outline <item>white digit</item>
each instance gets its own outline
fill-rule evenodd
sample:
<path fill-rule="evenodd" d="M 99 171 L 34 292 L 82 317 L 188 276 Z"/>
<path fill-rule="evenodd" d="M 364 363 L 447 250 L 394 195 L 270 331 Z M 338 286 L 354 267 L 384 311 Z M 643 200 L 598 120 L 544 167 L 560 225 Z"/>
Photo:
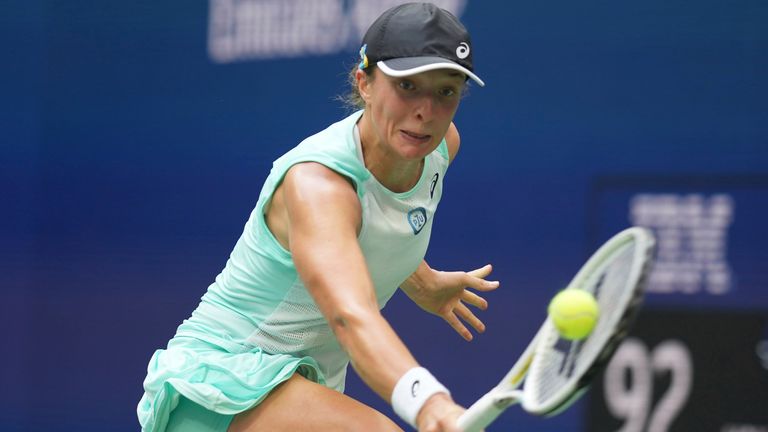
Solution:
<path fill-rule="evenodd" d="M 652 386 L 648 352 L 644 344 L 637 339 L 629 338 L 618 349 L 606 368 L 604 383 L 605 400 L 609 411 L 614 417 L 625 420 L 625 422 L 619 432 L 639 432 L 643 430 L 650 406 Z M 625 379 L 628 372 L 629 382 Z"/>
<path fill-rule="evenodd" d="M 618 349 L 606 368 L 604 380 L 604 396 L 610 415 L 625 421 L 619 432 L 666 432 L 685 404 L 690 394 L 693 380 L 693 364 L 689 351 L 681 341 L 667 340 L 658 345 L 650 354 L 643 342 L 635 338 L 628 338 Z M 663 395 L 655 408 L 651 410 L 653 391 L 653 379 L 652 370 L 657 376 L 669 371 L 671 379 L 669 388 Z M 646 419 L 649 419 L 647 429 L 645 429 Z"/>
<path fill-rule="evenodd" d="M 674 419 L 682 408 L 689 396 L 692 384 L 693 367 L 690 355 L 684 344 L 676 340 L 667 340 L 655 348 L 652 355 L 652 364 L 657 376 L 664 371 L 668 371 L 672 374 L 669 389 L 662 397 L 653 412 L 648 425 L 648 432 L 666 432 Z"/>

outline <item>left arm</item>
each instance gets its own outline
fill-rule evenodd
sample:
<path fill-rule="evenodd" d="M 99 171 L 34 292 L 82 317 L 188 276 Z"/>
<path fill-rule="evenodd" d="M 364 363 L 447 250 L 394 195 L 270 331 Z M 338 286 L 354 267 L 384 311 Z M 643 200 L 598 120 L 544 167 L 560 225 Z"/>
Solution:
<path fill-rule="evenodd" d="M 404 292 L 418 305 L 423 309 L 441 317 L 467 341 L 471 341 L 474 337 L 461 320 L 469 323 L 475 330 L 482 333 L 486 327 L 467 305 L 472 305 L 482 310 L 486 309 L 488 304 L 486 300 L 466 288 L 471 288 L 481 291 L 488 291 L 496 289 L 499 285 L 498 281 L 488 281 L 484 279 L 492 272 L 492 266 L 488 265 L 469 272 L 446 272 L 436 271 L 429 267 L 426 261 L 422 261 L 418 268 L 401 286 Z M 455 159 L 460 145 L 460 136 L 455 125 L 452 121 L 445 136 L 448 149 L 450 163 Z"/>

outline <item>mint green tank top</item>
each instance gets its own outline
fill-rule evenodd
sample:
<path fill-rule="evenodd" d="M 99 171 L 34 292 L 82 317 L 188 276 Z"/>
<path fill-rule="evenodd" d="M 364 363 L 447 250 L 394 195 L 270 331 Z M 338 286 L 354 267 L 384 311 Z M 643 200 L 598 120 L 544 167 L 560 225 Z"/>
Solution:
<path fill-rule="evenodd" d="M 328 387 L 343 391 L 346 371 L 349 359 L 339 345 L 328 324 L 297 274 L 290 252 L 280 245 L 266 226 L 264 209 L 289 168 L 295 164 L 310 161 L 320 163 L 348 178 L 354 183 L 362 207 L 362 225 L 358 240 L 374 285 L 380 309 L 384 306 L 404 280 L 415 271 L 425 256 L 436 209 L 442 194 L 442 183 L 449 161 L 445 139 L 425 160 L 421 177 L 412 189 L 403 193 L 395 193 L 385 188 L 365 167 L 356 124 L 363 112 L 359 111 L 307 139 L 275 161 L 254 208 L 223 270 L 209 287 L 197 309 L 177 330 L 177 336 L 190 336 L 216 344 L 231 352 L 244 352 L 257 347 L 268 353 L 312 357 L 317 363 Z"/>

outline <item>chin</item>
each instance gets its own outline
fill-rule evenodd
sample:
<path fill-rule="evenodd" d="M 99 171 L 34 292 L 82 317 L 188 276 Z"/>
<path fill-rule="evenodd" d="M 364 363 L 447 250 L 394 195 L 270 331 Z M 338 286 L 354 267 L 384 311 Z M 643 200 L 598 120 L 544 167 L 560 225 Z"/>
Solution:
<path fill-rule="evenodd" d="M 398 152 L 403 159 L 412 160 L 418 160 L 422 159 L 434 151 L 438 146 L 439 142 L 435 143 L 430 141 L 430 142 L 422 144 L 415 145 L 412 143 L 403 143 Z"/>
<path fill-rule="evenodd" d="M 428 146 L 430 147 L 413 148 L 409 148 L 403 149 L 400 153 L 401 157 L 407 160 L 412 161 L 418 161 L 424 158 L 430 154 L 437 146 Z"/>

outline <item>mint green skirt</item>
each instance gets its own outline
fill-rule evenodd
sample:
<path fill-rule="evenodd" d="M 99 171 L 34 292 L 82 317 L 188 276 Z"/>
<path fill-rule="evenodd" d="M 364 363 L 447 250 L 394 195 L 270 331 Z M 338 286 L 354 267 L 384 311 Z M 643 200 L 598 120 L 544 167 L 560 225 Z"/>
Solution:
<path fill-rule="evenodd" d="M 149 362 L 147 375 L 144 381 L 144 394 L 137 408 L 138 418 L 144 432 L 164 432 L 168 426 L 171 413 L 185 398 L 206 410 L 226 416 L 232 416 L 258 405 L 276 386 L 298 373 L 311 380 L 324 385 L 325 380 L 315 360 L 310 357 L 296 357 L 285 354 L 269 354 L 258 348 L 239 353 L 229 352 L 214 344 L 188 337 L 175 337 L 169 344 L 167 349 L 156 351 Z"/>
<path fill-rule="evenodd" d="M 227 432 L 228 428 L 234 417 L 233 415 L 225 415 L 210 411 L 182 396 L 181 395 L 178 405 L 170 414 L 166 432 Z"/>

